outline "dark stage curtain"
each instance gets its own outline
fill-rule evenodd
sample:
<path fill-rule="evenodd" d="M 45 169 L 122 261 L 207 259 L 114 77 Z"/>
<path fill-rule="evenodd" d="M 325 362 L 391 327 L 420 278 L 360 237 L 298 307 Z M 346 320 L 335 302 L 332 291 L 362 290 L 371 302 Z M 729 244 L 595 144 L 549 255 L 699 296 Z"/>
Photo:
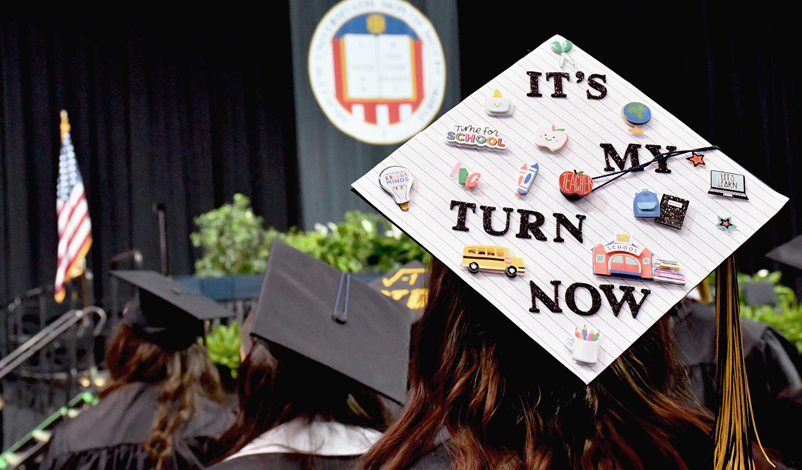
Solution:
<path fill-rule="evenodd" d="M 684 0 L 649 4 L 636 1 L 559 3 L 539 2 L 458 0 L 463 96 L 468 95 L 556 33 L 570 40 L 620 75 L 774 189 L 790 198 L 785 207 L 737 252 L 738 270 L 752 274 L 762 268 L 784 270 L 783 282 L 802 294 L 802 271 L 766 259 L 765 253 L 802 232 L 802 167 L 799 142 L 802 106 L 800 94 L 798 19 L 787 10 L 787 4 L 769 0 L 747 7 L 734 3 Z M 585 74 L 605 72 L 588 69 Z M 671 165 L 689 164 L 678 160 Z M 553 72 L 558 70 L 556 55 Z"/>
<path fill-rule="evenodd" d="M 226 201 L 238 190 L 251 195 L 257 212 L 278 229 L 301 223 L 301 187 L 303 191 L 304 224 L 337 219 L 349 207 L 365 207 L 346 189 L 352 180 L 395 148 L 362 145 L 330 126 L 311 96 L 306 69 L 306 48 L 316 20 L 334 3 L 330 0 L 270 3 L 269 16 L 236 6 L 171 10 L 152 3 L 94 9 L 0 3 L 0 300 L 52 280 L 55 270 L 55 185 L 58 148 L 58 110 L 69 110 L 78 160 L 87 187 L 95 239 L 90 262 L 100 275 L 112 255 L 135 246 L 144 252 L 146 267 L 158 268 L 157 227 L 152 202 L 165 202 L 168 212 L 172 272 L 192 273 L 193 252 L 188 239 L 193 217 Z M 780 268 L 763 257 L 768 250 L 800 233 L 802 194 L 798 136 L 800 103 L 793 18 L 784 6 L 768 0 L 753 8 L 738 8 L 718 2 L 677 1 L 660 7 L 627 0 L 611 3 L 561 5 L 503 0 L 494 2 L 417 0 L 412 3 L 429 16 L 443 41 L 448 67 L 448 87 L 444 110 L 479 87 L 553 34 L 563 34 L 617 72 L 792 201 L 737 253 L 741 271 Z M 785 282 L 792 285 L 801 272 L 785 267 Z"/>
<path fill-rule="evenodd" d="M 159 270 L 158 224 L 151 205 L 158 202 L 166 203 L 171 273 L 192 273 L 194 254 L 189 239 L 194 217 L 230 200 L 239 191 L 251 196 L 256 212 L 264 216 L 266 223 L 282 230 L 299 223 L 299 212 L 288 3 L 271 1 L 269 18 L 261 11 L 224 4 L 175 8 L 155 3 L 97 7 L 74 6 L 69 2 L 47 6 L 4 1 L 0 5 L 0 299 L 7 299 L 30 288 L 52 282 L 55 275 L 57 234 L 55 213 L 60 109 L 68 110 L 78 163 L 86 186 L 94 239 L 89 262 L 95 273 L 96 296 L 103 296 L 102 285 L 111 256 L 135 247 L 143 251 L 145 267 Z"/>

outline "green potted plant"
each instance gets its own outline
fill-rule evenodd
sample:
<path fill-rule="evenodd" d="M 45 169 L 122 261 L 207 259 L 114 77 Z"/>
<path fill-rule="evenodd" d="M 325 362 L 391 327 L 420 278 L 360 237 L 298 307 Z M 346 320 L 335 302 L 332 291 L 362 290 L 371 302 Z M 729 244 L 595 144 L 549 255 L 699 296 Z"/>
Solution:
<path fill-rule="evenodd" d="M 294 227 L 284 234 L 273 228 L 265 228 L 263 218 L 253 213 L 248 196 L 236 194 L 232 202 L 198 216 L 195 220 L 198 230 L 190 235 L 192 244 L 201 250 L 202 255 L 195 263 L 195 276 L 175 276 L 179 281 L 218 301 L 257 298 L 272 243 L 278 239 L 343 271 L 352 272 L 366 280 L 397 268 L 413 260 L 423 261 L 428 254 L 415 242 L 380 215 L 355 211 L 346 213 L 341 223 L 316 224 L 314 230 L 304 231 Z M 234 380 L 239 363 L 239 326 L 235 322 L 229 327 L 221 326 L 213 329 L 206 339 L 210 357 L 218 365 L 224 380 Z"/>
<path fill-rule="evenodd" d="M 236 390 L 236 382 L 238 369 L 241 361 L 240 351 L 241 341 L 241 331 L 238 322 L 234 321 L 229 325 L 218 325 L 212 328 L 206 337 L 206 345 L 209 357 L 213 363 L 217 366 L 223 385 L 226 389 L 232 392 Z"/>
<path fill-rule="evenodd" d="M 772 273 L 764 269 L 751 276 L 744 273 L 737 273 L 739 288 L 740 312 L 742 317 L 766 323 L 780 332 L 802 352 L 802 309 L 798 303 L 793 289 L 780 283 L 782 273 L 778 271 Z M 778 306 L 764 305 L 754 306 L 746 305 L 744 294 L 745 290 L 745 285 L 752 282 L 766 282 L 772 284 L 777 298 Z M 708 278 L 708 282 L 715 296 L 715 271 Z"/>

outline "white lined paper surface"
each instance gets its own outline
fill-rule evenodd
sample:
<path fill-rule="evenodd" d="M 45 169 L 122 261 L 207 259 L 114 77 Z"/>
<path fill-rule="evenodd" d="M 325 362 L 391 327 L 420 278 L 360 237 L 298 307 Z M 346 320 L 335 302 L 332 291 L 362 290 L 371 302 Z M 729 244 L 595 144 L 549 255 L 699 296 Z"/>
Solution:
<path fill-rule="evenodd" d="M 577 65 L 566 62 L 561 70 L 548 44 L 563 37 L 554 36 L 425 129 L 352 185 L 354 190 L 482 294 L 517 325 L 588 384 L 647 329 L 784 206 L 786 200 L 720 151 L 704 152 L 705 165 L 693 166 L 684 155 L 668 160 L 669 174 L 656 173 L 656 162 L 641 172 L 632 172 L 577 202 L 568 201 L 559 191 L 558 178 L 563 171 L 578 170 L 593 176 L 604 175 L 605 159 L 600 143 L 611 143 L 623 158 L 629 143 L 640 143 L 639 156 L 641 164 L 654 158 L 645 145 L 675 146 L 679 151 L 711 145 L 644 94 L 575 45 L 569 53 Z M 593 275 L 591 250 L 598 244 L 610 243 L 616 233 L 629 233 L 637 245 L 646 247 L 658 258 L 678 261 L 686 278 L 685 286 Z M 603 292 L 601 309 L 594 316 L 580 316 L 569 310 L 565 302 L 565 290 L 574 282 L 594 285 L 613 284 L 619 301 L 623 294 L 617 286 L 635 286 L 635 299 L 640 300 L 642 287 L 651 291 L 635 319 L 625 304 L 616 318 Z M 465 244 L 507 246 L 526 262 L 526 274 L 511 280 L 503 275 L 481 272 L 474 275 L 459 266 Z M 643 189 L 687 199 L 691 202 L 681 231 L 633 216 L 633 197 Z M 494 206 L 493 229 L 502 230 L 507 216 L 502 207 L 534 210 L 546 216 L 541 228 L 548 241 L 517 238 L 520 215 L 513 211 L 508 232 L 500 237 L 484 232 L 481 206 Z M 458 125 L 498 129 L 508 147 L 504 151 L 448 145 L 444 137 Z M 377 183 L 381 170 L 394 164 L 409 168 L 415 179 L 408 211 L 402 211 Z M 595 364 L 576 363 L 562 341 L 584 326 L 601 332 L 599 361 Z M 748 201 L 709 195 L 711 169 L 745 175 Z M 619 117 L 622 106 L 634 100 L 648 104 L 653 114 L 642 135 L 627 132 L 628 125 Z M 544 123 L 566 129 L 570 140 L 559 154 L 535 147 L 535 129 Z M 528 312 L 532 304 L 529 281 L 533 281 L 550 296 L 554 293 L 551 280 L 560 280 L 559 301 L 563 313 L 552 313 L 538 300 L 539 313 Z M 582 244 L 562 228 L 563 243 L 555 243 L 556 223 L 553 213 L 564 213 L 575 226 L 577 213 L 584 215 Z M 485 113 L 484 99 L 492 96 L 495 88 L 514 103 L 515 111 L 510 117 L 492 117 Z M 482 175 L 477 190 L 470 191 L 450 180 L 449 173 L 457 162 Z M 519 167 L 539 163 L 540 171 L 527 196 L 515 197 Z M 476 203 L 476 213 L 468 212 L 465 232 L 451 230 L 457 220 L 457 208 L 449 209 L 452 200 Z M 586 83 L 590 74 L 606 74 L 607 96 L 600 100 L 586 99 L 586 91 L 599 94 Z M 568 98 L 552 98 L 553 81 L 546 81 L 546 72 L 569 72 L 570 81 L 563 80 L 563 91 Z M 526 71 L 541 72 L 538 98 L 526 97 L 531 85 Z M 590 308 L 590 294 L 583 289 L 577 289 L 577 305 L 582 311 Z M 738 228 L 725 232 L 716 227 L 718 216 L 731 218 Z M 578 84 L 575 71 L 584 71 L 585 79 Z"/>

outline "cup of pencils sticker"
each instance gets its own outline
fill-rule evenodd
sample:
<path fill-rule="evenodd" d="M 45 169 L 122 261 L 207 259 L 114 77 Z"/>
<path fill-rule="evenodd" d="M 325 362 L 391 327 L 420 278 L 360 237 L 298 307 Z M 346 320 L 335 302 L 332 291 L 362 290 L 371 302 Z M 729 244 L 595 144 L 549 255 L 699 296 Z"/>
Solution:
<path fill-rule="evenodd" d="M 565 339 L 564 343 L 567 348 L 572 351 L 572 357 L 575 361 L 592 364 L 597 362 L 599 354 L 599 346 L 600 330 L 593 331 L 593 329 L 588 330 L 583 324 L 583 329 L 575 328 L 575 332 L 574 337 L 570 337 Z"/>

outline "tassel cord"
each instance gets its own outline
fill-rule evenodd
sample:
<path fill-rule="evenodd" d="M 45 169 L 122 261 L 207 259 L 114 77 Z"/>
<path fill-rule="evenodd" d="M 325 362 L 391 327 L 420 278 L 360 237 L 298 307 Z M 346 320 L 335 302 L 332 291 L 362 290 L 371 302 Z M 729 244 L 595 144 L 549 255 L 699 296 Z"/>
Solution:
<path fill-rule="evenodd" d="M 623 170 L 598 176 L 591 178 L 594 180 L 598 180 L 606 178 L 613 177 L 612 179 L 594 188 L 591 192 L 598 190 L 611 183 L 621 177 L 633 171 L 641 170 L 654 163 L 660 161 L 664 161 L 670 158 L 692 152 L 702 152 L 707 151 L 720 150 L 718 146 L 713 145 L 707 147 L 684 150 L 676 150 L 660 154 L 656 156 L 651 160 L 642 164 Z"/>

